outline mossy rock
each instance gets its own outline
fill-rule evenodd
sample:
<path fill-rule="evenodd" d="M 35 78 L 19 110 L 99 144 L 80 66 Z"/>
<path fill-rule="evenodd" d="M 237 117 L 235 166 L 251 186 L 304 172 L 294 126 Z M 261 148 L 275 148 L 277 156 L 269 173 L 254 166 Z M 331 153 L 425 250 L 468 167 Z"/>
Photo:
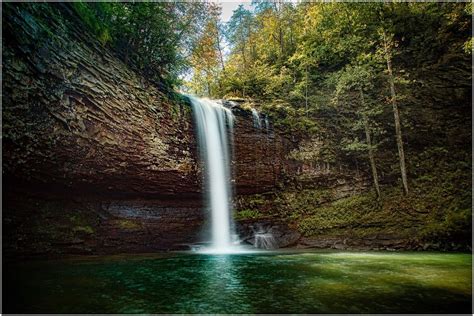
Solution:
<path fill-rule="evenodd" d="M 140 230 L 142 227 L 141 223 L 138 222 L 133 220 L 127 219 L 119 219 L 114 221 L 114 224 L 120 228 L 120 229 L 127 230 Z"/>
<path fill-rule="evenodd" d="M 261 218 L 264 216 L 258 210 L 248 209 L 243 209 L 245 210 L 236 211 L 234 214 L 234 219 L 236 220 L 255 219 Z"/>

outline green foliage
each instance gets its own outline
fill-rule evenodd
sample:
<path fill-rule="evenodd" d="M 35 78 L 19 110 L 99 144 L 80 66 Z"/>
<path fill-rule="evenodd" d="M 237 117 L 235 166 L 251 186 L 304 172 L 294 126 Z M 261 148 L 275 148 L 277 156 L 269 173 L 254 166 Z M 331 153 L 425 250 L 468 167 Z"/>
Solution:
<path fill-rule="evenodd" d="M 186 69 L 188 62 L 185 57 L 189 52 L 185 47 L 192 44 L 199 29 L 206 19 L 205 13 L 207 4 L 199 3 L 142 2 L 138 3 L 130 2 L 121 3 L 117 2 L 98 2 L 94 3 L 82 2 L 73 2 L 72 5 L 75 11 L 89 29 L 103 45 L 109 45 L 122 60 L 148 79 L 153 81 L 167 88 L 177 85 L 179 76 Z"/>
<path fill-rule="evenodd" d="M 421 230 L 421 237 L 423 240 L 437 243 L 465 243 L 470 240 L 470 233 L 472 230 L 472 209 L 466 209 L 464 210 L 448 210 L 442 221 L 431 222 Z"/>
<path fill-rule="evenodd" d="M 220 8 L 214 5 L 210 5 L 208 13 L 208 18 L 203 31 L 197 38 L 192 48 L 189 60 L 192 71 L 192 79 L 186 83 L 186 89 L 194 94 L 204 96 L 219 95 L 221 92 L 218 82 L 224 68 L 223 59 L 222 43 L 223 33 L 222 26 L 219 20 Z"/>
<path fill-rule="evenodd" d="M 222 66 L 218 62 L 219 39 L 214 36 L 207 55 L 210 62 L 194 62 L 195 75 L 191 81 L 197 92 L 213 97 L 234 96 L 252 100 L 271 117 L 274 126 L 286 132 L 292 139 L 306 140 L 291 154 L 291 158 L 310 164 L 339 162 L 344 165 L 356 165 L 362 167 L 364 173 L 370 173 L 370 149 L 379 174 L 398 179 L 397 151 L 394 122 L 387 68 L 387 58 L 392 62 L 392 73 L 400 115 L 404 143 L 413 144 L 419 137 L 421 116 L 435 106 L 433 95 L 440 93 L 438 100 L 449 103 L 442 91 L 452 84 L 462 90 L 463 99 L 455 102 L 469 105 L 470 85 L 470 65 L 465 53 L 471 51 L 471 3 L 303 3 L 295 4 L 278 2 L 272 3 L 254 2 L 254 10 L 237 9 L 224 31 L 231 50 Z M 463 75 L 443 73 L 448 69 L 464 69 Z M 212 76 L 201 76 L 203 65 L 209 65 L 205 73 Z M 430 84 L 432 78 L 444 78 Z M 407 160 L 413 155 L 407 148 Z M 462 82 L 456 81 L 463 76 L 467 79 Z M 316 138 L 322 143 L 314 147 Z M 428 129 L 439 123 L 432 122 Z M 453 64 L 443 64 L 451 60 Z M 367 131 L 371 139 L 369 145 Z M 440 113 L 437 120 L 443 119 Z"/>
<path fill-rule="evenodd" d="M 68 212 L 58 212 L 61 208 L 60 203 L 53 202 L 49 203 L 46 203 L 37 210 L 38 212 L 33 218 L 31 227 L 28 227 L 39 240 L 45 240 L 49 242 L 59 242 L 70 241 L 76 238 L 82 238 L 86 235 L 90 235 L 96 232 L 95 228 L 96 224 L 94 217 L 90 214 L 86 213 L 81 210 L 77 210 L 73 208 Z"/>
<path fill-rule="evenodd" d="M 87 26 L 90 29 L 103 45 L 108 44 L 111 40 L 111 38 L 107 21 L 109 19 L 108 15 L 110 15 L 111 8 L 110 4 L 103 2 L 99 2 L 92 5 L 90 3 L 80 2 L 72 2 L 71 4 L 76 12 L 81 18 Z"/>
<path fill-rule="evenodd" d="M 245 210 L 240 210 L 234 213 L 234 219 L 236 220 L 255 219 L 261 218 L 263 216 L 258 210 L 248 209 L 243 209 Z"/>
<path fill-rule="evenodd" d="M 401 195 L 399 185 L 387 184 L 382 186 L 382 199 L 377 201 L 375 192 L 354 192 L 352 196 L 338 199 L 340 192 L 338 187 L 331 188 L 321 183 L 315 189 L 304 183 L 313 180 L 300 178 L 302 188 L 297 189 L 287 186 L 272 199 L 272 204 L 262 204 L 253 208 L 258 210 L 267 209 L 266 215 L 280 218 L 296 226 L 304 236 L 328 235 L 361 237 L 362 238 L 388 234 L 414 240 L 416 242 L 437 244 L 441 247 L 450 248 L 452 244 L 466 246 L 470 244 L 472 223 L 471 158 L 469 151 L 457 151 L 453 161 L 453 153 L 441 146 L 433 146 L 412 157 L 411 164 L 414 171 L 410 185 L 412 189 L 407 196 Z M 312 156 L 300 158 L 312 161 Z"/>
<path fill-rule="evenodd" d="M 291 213 L 286 215 L 296 220 L 300 231 L 307 236 L 336 233 L 342 232 L 346 234 L 350 231 L 359 235 L 365 235 L 377 232 L 389 232 L 406 237 L 434 243 L 449 244 L 453 242 L 459 244 L 469 243 L 472 223 L 470 181 L 469 173 L 455 167 L 449 169 L 437 169 L 439 173 L 431 171 L 412 182 L 412 192 L 406 196 L 401 196 L 397 187 L 383 187 L 383 200 L 378 202 L 373 193 L 365 193 L 327 203 L 321 203 L 321 199 L 318 194 L 313 197 L 306 191 L 290 193 L 291 198 L 286 198 Z M 300 213 L 298 217 L 290 216 L 295 213 Z"/>
<path fill-rule="evenodd" d="M 75 226 L 74 228 L 73 226 L 73 231 L 76 232 L 81 232 L 87 234 L 92 234 L 94 233 L 94 229 L 90 226 Z"/>
<path fill-rule="evenodd" d="M 370 194 L 363 194 L 340 200 L 335 201 L 328 206 L 326 206 L 313 210 L 314 215 L 303 218 L 299 223 L 298 227 L 302 234 L 309 236 L 315 235 L 336 228 L 348 228 L 361 225 L 360 224 L 365 222 L 365 217 L 371 216 L 378 211 L 379 207 L 374 196 Z"/>

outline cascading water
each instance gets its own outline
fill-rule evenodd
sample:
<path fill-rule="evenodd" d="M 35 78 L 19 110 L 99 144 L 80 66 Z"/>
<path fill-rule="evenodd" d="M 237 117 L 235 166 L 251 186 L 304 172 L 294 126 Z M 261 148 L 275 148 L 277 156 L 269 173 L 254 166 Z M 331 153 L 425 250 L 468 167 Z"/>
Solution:
<path fill-rule="evenodd" d="M 211 228 L 212 240 L 210 252 L 231 252 L 233 245 L 232 239 L 233 233 L 231 211 L 231 197 L 230 164 L 231 160 L 229 147 L 228 134 L 233 134 L 233 125 L 234 117 L 231 111 L 215 101 L 189 96 L 193 109 L 197 130 L 199 144 L 202 158 L 204 162 L 205 176 L 205 180 L 207 188 L 208 201 L 211 212 Z"/>
<path fill-rule="evenodd" d="M 252 114 L 253 118 L 253 121 L 254 127 L 259 129 L 261 128 L 261 124 L 259 112 L 256 109 L 252 108 L 251 109 Z"/>
<path fill-rule="evenodd" d="M 223 106 L 220 102 L 187 95 L 192 105 L 200 150 L 200 156 L 204 163 L 204 171 L 208 206 L 211 212 L 211 247 L 203 247 L 199 245 L 190 246 L 192 249 L 201 253 L 215 254 L 248 253 L 258 252 L 255 248 L 251 249 L 245 246 L 241 246 L 237 240 L 232 219 L 232 212 L 231 159 L 233 147 L 233 132 L 234 116 L 231 110 Z M 256 248 L 264 249 L 275 249 L 273 237 L 266 234 L 256 236 L 257 243 Z M 261 129 L 262 127 L 259 113 L 253 108 L 254 127 Z"/>
<path fill-rule="evenodd" d="M 276 240 L 272 233 L 257 233 L 254 235 L 255 241 L 254 245 L 256 248 L 267 249 L 274 249 L 278 248 L 278 245 Z"/>

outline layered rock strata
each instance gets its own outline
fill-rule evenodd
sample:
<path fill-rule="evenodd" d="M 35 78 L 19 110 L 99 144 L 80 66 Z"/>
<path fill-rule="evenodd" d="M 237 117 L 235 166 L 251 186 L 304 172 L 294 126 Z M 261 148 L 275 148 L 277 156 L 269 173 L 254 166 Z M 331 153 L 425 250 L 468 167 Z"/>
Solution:
<path fill-rule="evenodd" d="M 92 253 L 164 250 L 180 248 L 184 244 L 199 240 L 206 212 L 202 202 L 202 169 L 198 153 L 191 108 L 185 98 L 180 98 L 143 79 L 86 32 L 69 4 L 11 4 L 4 6 L 3 37 L 3 165 L 4 232 L 6 251 L 12 253 Z M 238 195 L 271 191 L 286 170 L 284 159 L 289 144 L 277 131 L 255 128 L 252 122 L 251 112 L 244 110 L 236 103 L 228 103 L 235 113 L 233 179 Z"/>

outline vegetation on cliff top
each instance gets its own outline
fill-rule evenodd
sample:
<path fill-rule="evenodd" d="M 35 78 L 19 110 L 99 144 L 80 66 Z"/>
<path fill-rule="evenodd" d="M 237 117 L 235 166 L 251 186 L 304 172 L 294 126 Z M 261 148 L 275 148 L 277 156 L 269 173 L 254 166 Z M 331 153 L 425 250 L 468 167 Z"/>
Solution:
<path fill-rule="evenodd" d="M 187 57 L 190 53 L 190 49 L 203 33 L 202 25 L 209 19 L 207 12 L 216 6 L 209 3 L 197 2 L 188 3 L 182 2 L 98 2 L 94 3 L 82 2 L 72 2 L 72 7 L 87 27 L 98 39 L 103 45 L 109 47 L 126 63 L 145 77 L 166 89 L 170 89 L 179 83 L 178 76 L 184 72 L 189 64 Z"/>

